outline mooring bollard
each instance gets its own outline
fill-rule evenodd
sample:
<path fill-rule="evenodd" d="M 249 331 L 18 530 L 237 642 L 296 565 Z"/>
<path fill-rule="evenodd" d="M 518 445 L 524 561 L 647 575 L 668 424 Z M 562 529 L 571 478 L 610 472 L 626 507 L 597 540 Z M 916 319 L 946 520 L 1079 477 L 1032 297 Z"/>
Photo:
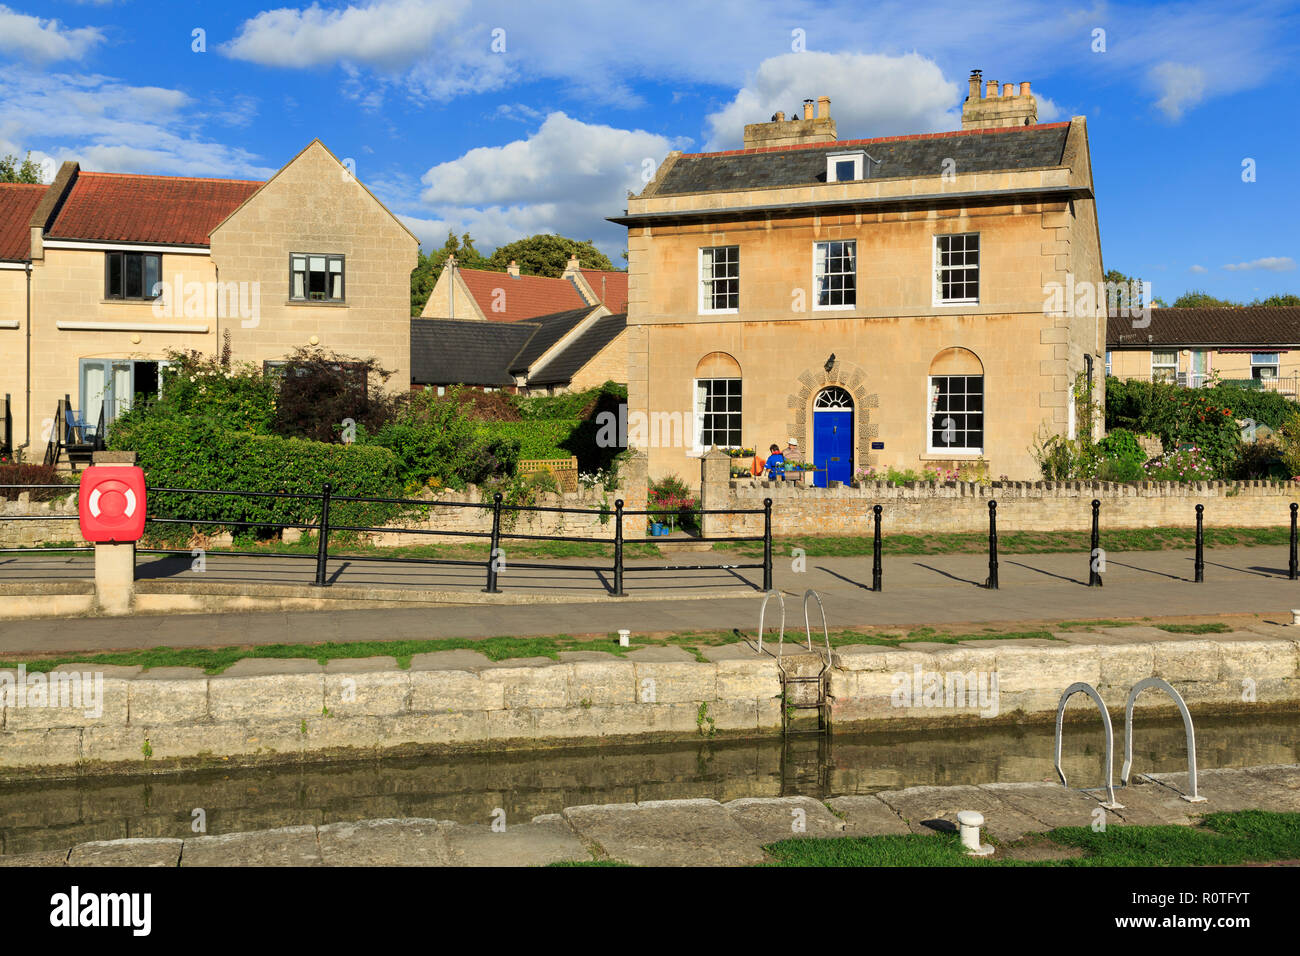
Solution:
<path fill-rule="evenodd" d="M 1092 519 L 1089 564 L 1089 574 L 1088 587 L 1099 587 L 1103 586 L 1099 562 L 1101 552 L 1099 542 L 1099 518 L 1100 502 L 1097 498 L 1092 503 Z"/>
<path fill-rule="evenodd" d="M 991 499 L 988 505 L 989 513 L 989 576 L 984 586 L 989 589 L 999 589 L 998 577 L 996 514 L 997 502 Z"/>
<path fill-rule="evenodd" d="M 882 589 L 882 551 L 881 526 L 882 506 L 877 504 L 873 507 L 874 525 L 873 556 L 872 583 L 872 590 L 879 593 Z"/>
<path fill-rule="evenodd" d="M 1195 556 L 1194 569 L 1194 583 L 1202 583 L 1204 579 L 1204 550 L 1203 519 L 1204 505 L 1196 504 Z"/>
<path fill-rule="evenodd" d="M 1297 580 L 1300 576 L 1300 561 L 1298 561 L 1297 544 L 1297 512 L 1300 507 L 1297 503 L 1290 503 L 1290 533 L 1289 566 L 1289 580 Z"/>
<path fill-rule="evenodd" d="M 993 853 L 994 849 L 991 845 L 981 844 L 980 831 L 985 822 L 983 815 L 977 811 L 964 810 L 958 812 L 957 817 L 960 840 L 965 854 L 977 856 L 985 856 Z"/>

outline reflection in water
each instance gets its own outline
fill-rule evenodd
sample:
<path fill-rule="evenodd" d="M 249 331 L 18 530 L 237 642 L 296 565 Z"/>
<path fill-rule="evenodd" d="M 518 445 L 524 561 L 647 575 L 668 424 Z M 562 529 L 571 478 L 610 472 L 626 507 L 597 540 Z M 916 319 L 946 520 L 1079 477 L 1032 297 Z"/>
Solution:
<path fill-rule="evenodd" d="M 372 818 L 417 817 L 488 823 L 494 808 L 504 808 L 508 821 L 522 821 L 572 805 L 702 797 L 725 801 L 741 797 L 799 794 L 826 797 L 916 786 L 1054 780 L 1051 724 L 1030 727 L 797 736 L 792 738 L 456 755 L 125 777 L 87 778 L 0 785 L 0 845 L 6 854 L 61 848 L 83 841 L 156 836 L 189 837 L 193 809 L 205 810 L 209 834 Z M 1204 719 L 1196 724 L 1200 768 L 1300 763 L 1300 713 Z M 1181 720 L 1138 720 L 1134 772 L 1186 770 Z M 1098 786 L 1104 775 L 1099 721 L 1066 726 L 1062 760 L 1071 785 Z M 1115 773 L 1122 762 L 1122 721 L 1116 721 Z"/>

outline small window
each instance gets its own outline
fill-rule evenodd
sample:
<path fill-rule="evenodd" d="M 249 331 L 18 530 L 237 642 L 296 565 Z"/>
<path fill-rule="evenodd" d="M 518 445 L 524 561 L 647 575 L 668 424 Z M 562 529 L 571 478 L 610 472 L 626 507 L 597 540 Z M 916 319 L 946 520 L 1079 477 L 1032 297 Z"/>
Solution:
<path fill-rule="evenodd" d="M 940 235 L 935 237 L 935 254 L 936 304 L 966 304 L 979 302 L 979 272 L 980 238 L 978 232 L 964 234 Z"/>
<path fill-rule="evenodd" d="M 340 255 L 314 254 L 291 254 L 290 299 L 298 301 L 329 301 L 340 302 L 345 300 L 344 275 L 344 257 Z"/>
<path fill-rule="evenodd" d="M 831 153 L 826 156 L 827 166 L 826 179 L 827 183 L 848 182 L 869 178 L 874 165 L 879 165 L 863 151 L 846 152 Z"/>
<path fill-rule="evenodd" d="M 720 448 L 740 447 L 741 443 L 741 378 L 706 378 L 696 380 L 696 392 L 698 447 L 705 449 L 715 445 Z"/>
<path fill-rule="evenodd" d="M 734 246 L 701 248 L 700 260 L 701 292 L 699 309 L 701 313 L 718 312 L 737 312 L 739 303 L 739 246 Z"/>
<path fill-rule="evenodd" d="M 1175 383 L 1177 379 L 1178 365 L 1178 350 L 1158 350 L 1152 352 L 1152 382 L 1162 382 Z"/>
<path fill-rule="evenodd" d="M 1109 378 L 1112 374 L 1112 352 L 1108 349 L 1105 353 L 1105 375 Z"/>
<path fill-rule="evenodd" d="M 1252 379 L 1268 379 L 1277 378 L 1279 374 L 1279 363 L 1280 353 L 1274 352 L 1270 353 L 1251 353 L 1251 363 Z"/>
<path fill-rule="evenodd" d="M 851 308 L 856 305 L 856 240 L 818 242 L 814 244 L 814 285 L 816 292 L 814 307 L 820 309 Z"/>
<path fill-rule="evenodd" d="M 984 380 L 982 375 L 929 376 L 929 424 L 928 451 L 934 453 L 978 454 L 983 452 Z"/>
<path fill-rule="evenodd" d="M 129 252 L 107 252 L 105 262 L 105 299 L 118 299 L 153 300 L 161 294 L 161 255 L 156 254 Z"/>

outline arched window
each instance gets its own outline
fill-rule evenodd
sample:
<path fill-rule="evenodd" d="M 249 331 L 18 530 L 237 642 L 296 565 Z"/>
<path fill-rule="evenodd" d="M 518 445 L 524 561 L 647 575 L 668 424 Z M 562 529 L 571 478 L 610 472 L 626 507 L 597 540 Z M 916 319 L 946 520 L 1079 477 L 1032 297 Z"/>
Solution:
<path fill-rule="evenodd" d="M 702 358 L 697 366 L 694 382 L 695 437 L 697 449 L 707 449 L 712 446 L 723 448 L 737 448 L 742 446 L 742 382 L 740 364 L 726 352 L 712 352 Z"/>
<path fill-rule="evenodd" d="M 949 348 L 939 353 L 931 363 L 927 384 L 928 403 L 927 426 L 927 450 L 931 453 L 982 454 L 985 443 L 985 384 L 982 364 L 974 352 L 961 348 Z"/>

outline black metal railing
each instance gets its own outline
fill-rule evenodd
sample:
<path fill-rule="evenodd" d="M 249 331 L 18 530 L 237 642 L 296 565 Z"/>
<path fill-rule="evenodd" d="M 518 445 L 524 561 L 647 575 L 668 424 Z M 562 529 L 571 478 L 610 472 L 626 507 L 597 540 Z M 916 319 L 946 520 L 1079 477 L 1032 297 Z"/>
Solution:
<path fill-rule="evenodd" d="M 316 501 L 316 521 L 309 523 L 260 518 L 244 520 L 229 517 L 209 518 L 147 515 L 146 525 L 259 529 L 274 531 L 296 530 L 318 534 L 315 554 L 264 550 L 208 549 L 208 553 L 240 557 L 267 557 L 314 560 L 313 585 L 329 587 L 329 563 L 345 561 L 484 568 L 486 593 L 500 593 L 500 571 L 505 564 L 502 541 L 560 542 L 613 545 L 613 564 L 589 564 L 508 561 L 509 569 L 595 573 L 600 578 L 610 572 L 613 584 L 606 586 L 612 596 L 626 596 L 625 581 L 629 573 L 661 572 L 762 570 L 764 592 L 772 587 L 772 499 L 765 499 L 762 509 L 711 509 L 693 512 L 699 515 L 764 515 L 764 529 L 761 535 L 702 536 L 693 540 L 705 543 L 763 542 L 762 562 L 718 564 L 683 564 L 628 566 L 625 560 L 625 517 L 658 515 L 660 510 L 626 510 L 622 498 L 615 501 L 613 509 L 508 504 L 498 492 L 490 503 L 450 502 L 422 499 L 337 495 L 327 482 L 319 492 L 245 491 L 160 487 L 148 487 L 149 507 L 155 504 L 153 496 L 171 494 L 256 499 Z M 331 537 L 338 532 L 357 534 L 437 536 L 487 540 L 488 552 L 484 559 L 363 555 L 340 553 L 331 549 Z M 489 512 L 491 522 L 487 529 L 449 529 L 390 524 L 382 526 L 334 521 L 331 509 L 338 504 L 389 505 L 404 509 L 456 509 Z M 524 513 L 580 515 L 613 521 L 612 536 L 576 535 L 518 532 L 504 526 L 503 515 Z M 2 515 L 0 520 L 78 520 L 76 514 Z M 191 556 L 193 549 L 137 546 L 137 553 Z M 0 548 L 9 553 L 38 553 L 60 551 L 92 551 L 91 547 L 57 548 Z M 48 489 L 75 491 L 72 485 L 0 485 L 0 491 Z"/>

